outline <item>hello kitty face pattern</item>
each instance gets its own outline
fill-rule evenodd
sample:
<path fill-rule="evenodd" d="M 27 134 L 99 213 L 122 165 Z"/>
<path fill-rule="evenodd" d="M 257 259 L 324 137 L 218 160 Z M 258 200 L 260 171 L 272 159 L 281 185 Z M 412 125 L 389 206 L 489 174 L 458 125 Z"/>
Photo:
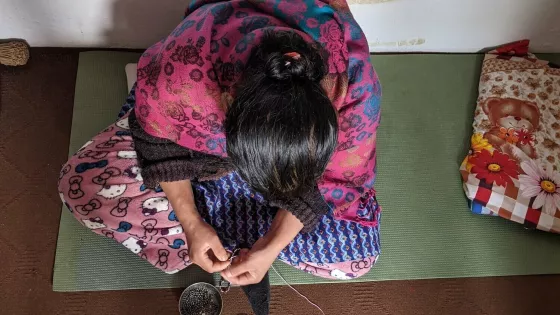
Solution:
<path fill-rule="evenodd" d="M 143 179 L 141 175 L 141 170 L 137 165 L 129 167 L 122 173 L 128 177 L 133 179 L 139 182 L 142 181 L 143 181 Z"/>
<path fill-rule="evenodd" d="M 169 209 L 169 202 L 167 198 L 163 197 L 154 197 L 148 199 L 143 202 L 142 209 L 142 213 L 147 216 L 154 215 L 159 212 L 164 211 L 168 211 Z"/>
<path fill-rule="evenodd" d="M 141 252 L 143 248 L 145 248 L 148 244 L 144 241 L 135 239 L 134 237 L 130 237 L 125 240 L 122 244 L 123 245 L 134 253 L 137 254 Z"/>
<path fill-rule="evenodd" d="M 349 273 L 346 273 L 338 269 L 335 269 L 331 271 L 330 275 L 335 278 L 341 280 L 350 280 L 354 278 L 353 274 Z"/>
<path fill-rule="evenodd" d="M 183 233 L 183 229 L 181 225 L 179 225 L 175 227 L 161 229 L 161 234 L 165 236 L 169 236 L 178 235 L 182 233 Z"/>
<path fill-rule="evenodd" d="M 88 228 L 92 230 L 104 228 L 107 226 L 104 224 L 102 219 L 98 217 L 94 217 L 96 218 L 84 219 L 83 218 L 82 223 Z"/>
<path fill-rule="evenodd" d="M 96 194 L 103 197 L 107 199 L 113 199 L 118 197 L 122 195 L 125 191 L 127 187 L 125 184 L 120 184 L 116 185 L 111 185 L 103 186 L 99 192 Z"/>
<path fill-rule="evenodd" d="M 129 126 L 128 117 L 122 119 L 118 121 L 117 121 L 116 125 L 121 128 L 124 129 L 128 130 L 129 128 Z"/>
<path fill-rule="evenodd" d="M 135 159 L 137 158 L 137 154 L 136 151 L 131 150 L 129 151 L 119 151 L 117 154 L 118 157 L 124 159 Z"/>
<path fill-rule="evenodd" d="M 265 29 L 290 30 L 297 32 L 308 40 L 318 42 L 328 53 L 327 61 L 329 72 L 322 83 L 339 114 L 339 144 L 326 170 L 325 175 L 318 183 L 321 192 L 338 219 L 349 220 L 372 226 L 377 225 L 376 214 L 368 211 L 366 205 L 375 198 L 374 184 L 376 164 L 376 131 L 379 121 L 381 88 L 377 76 L 370 63 L 369 48 L 363 33 L 353 17 L 345 1 L 339 0 L 324 1 L 248 0 L 218 1 L 195 0 L 187 10 L 185 18 L 169 36 L 146 50 L 139 61 L 135 111 L 139 122 L 148 133 L 157 137 L 168 139 L 184 147 L 200 152 L 225 157 L 226 153 L 223 123 L 225 116 L 224 95 L 233 93 L 232 87 L 240 76 L 252 48 L 258 44 Z"/>

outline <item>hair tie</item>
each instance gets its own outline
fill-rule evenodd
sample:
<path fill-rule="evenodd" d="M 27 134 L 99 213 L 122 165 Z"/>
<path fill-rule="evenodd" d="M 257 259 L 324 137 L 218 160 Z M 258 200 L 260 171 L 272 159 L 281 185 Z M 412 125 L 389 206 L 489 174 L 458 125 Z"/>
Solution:
<path fill-rule="evenodd" d="M 299 60 L 301 57 L 301 55 L 297 52 L 287 52 L 289 53 L 285 53 L 284 56 L 288 57 L 295 60 Z"/>
<path fill-rule="evenodd" d="M 294 60 L 298 60 L 302 57 L 301 56 L 299 53 L 295 52 L 287 52 L 289 53 L 285 53 L 284 56 Z M 290 60 L 286 60 L 285 65 L 287 67 L 291 65 L 291 61 Z"/>

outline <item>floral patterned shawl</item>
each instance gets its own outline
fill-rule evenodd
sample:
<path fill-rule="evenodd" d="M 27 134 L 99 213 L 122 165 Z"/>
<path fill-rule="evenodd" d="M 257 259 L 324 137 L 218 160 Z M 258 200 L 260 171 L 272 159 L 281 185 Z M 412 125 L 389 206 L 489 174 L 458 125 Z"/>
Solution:
<path fill-rule="evenodd" d="M 240 76 L 248 59 L 252 47 L 258 44 L 265 29 L 288 30 L 296 31 L 307 40 L 319 42 L 327 51 L 329 73 L 322 83 L 338 112 L 339 118 L 338 146 L 318 185 L 323 196 L 337 218 L 359 222 L 366 225 L 377 225 L 374 213 L 368 212 L 366 205 L 375 201 L 374 183 L 376 164 L 376 132 L 379 121 L 381 91 L 377 76 L 370 63 L 368 44 L 362 31 L 351 14 L 345 0 L 320 1 L 316 0 L 195 0 L 187 10 L 185 18 L 169 36 L 148 49 L 139 60 L 138 70 L 136 114 L 145 131 L 154 136 L 168 139 L 188 149 L 223 157 L 227 156 L 223 124 L 226 106 L 231 99 L 232 86 Z"/>

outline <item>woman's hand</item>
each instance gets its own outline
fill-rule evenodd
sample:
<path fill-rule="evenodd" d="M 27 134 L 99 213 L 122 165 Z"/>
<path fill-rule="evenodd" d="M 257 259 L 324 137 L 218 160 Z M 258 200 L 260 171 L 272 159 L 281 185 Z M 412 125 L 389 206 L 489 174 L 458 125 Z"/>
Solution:
<path fill-rule="evenodd" d="M 275 251 L 272 247 L 266 245 L 261 237 L 255 244 L 251 250 L 247 249 L 241 249 L 238 254 L 238 256 L 234 258 L 231 265 L 221 273 L 222 277 L 224 278 L 232 284 L 242 286 L 259 283 L 264 277 L 272 264 L 277 257 L 279 253 Z"/>
<path fill-rule="evenodd" d="M 187 180 L 172 182 L 162 182 L 160 184 L 166 195 L 172 205 L 176 215 L 183 228 L 186 239 L 189 252 L 189 257 L 192 262 L 198 265 L 207 272 L 220 272 L 229 266 L 229 256 L 223 246 L 214 229 L 201 218 L 195 206 L 191 183 Z"/>
<path fill-rule="evenodd" d="M 222 271 L 230 265 L 229 256 L 223 246 L 214 229 L 200 218 L 191 220 L 187 224 L 183 224 L 183 226 L 189 252 L 190 261 L 196 264 L 209 273 L 218 272 Z"/>
<path fill-rule="evenodd" d="M 239 254 L 228 268 L 220 274 L 231 283 L 237 285 L 246 285 L 259 283 L 263 278 L 278 255 L 295 237 L 303 228 L 303 224 L 292 214 L 288 210 L 280 209 L 277 213 L 269 230 L 266 234 L 255 243 L 252 249 L 242 249 Z"/>

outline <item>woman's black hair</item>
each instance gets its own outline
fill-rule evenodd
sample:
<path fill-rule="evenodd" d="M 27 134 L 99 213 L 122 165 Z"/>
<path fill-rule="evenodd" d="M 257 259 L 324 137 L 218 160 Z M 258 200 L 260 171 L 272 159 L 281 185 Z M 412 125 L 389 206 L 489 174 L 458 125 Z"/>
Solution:
<path fill-rule="evenodd" d="M 300 195 L 314 188 L 317 180 L 323 173 L 335 149 L 337 141 L 337 114 L 331 102 L 320 83 L 327 71 L 324 55 L 319 45 L 307 43 L 298 33 L 287 31 L 269 31 L 264 34 L 261 44 L 253 50 L 242 76 L 235 89 L 235 97 L 227 112 L 225 124 L 228 154 L 240 175 L 257 191 L 269 197 L 288 197 Z"/>

